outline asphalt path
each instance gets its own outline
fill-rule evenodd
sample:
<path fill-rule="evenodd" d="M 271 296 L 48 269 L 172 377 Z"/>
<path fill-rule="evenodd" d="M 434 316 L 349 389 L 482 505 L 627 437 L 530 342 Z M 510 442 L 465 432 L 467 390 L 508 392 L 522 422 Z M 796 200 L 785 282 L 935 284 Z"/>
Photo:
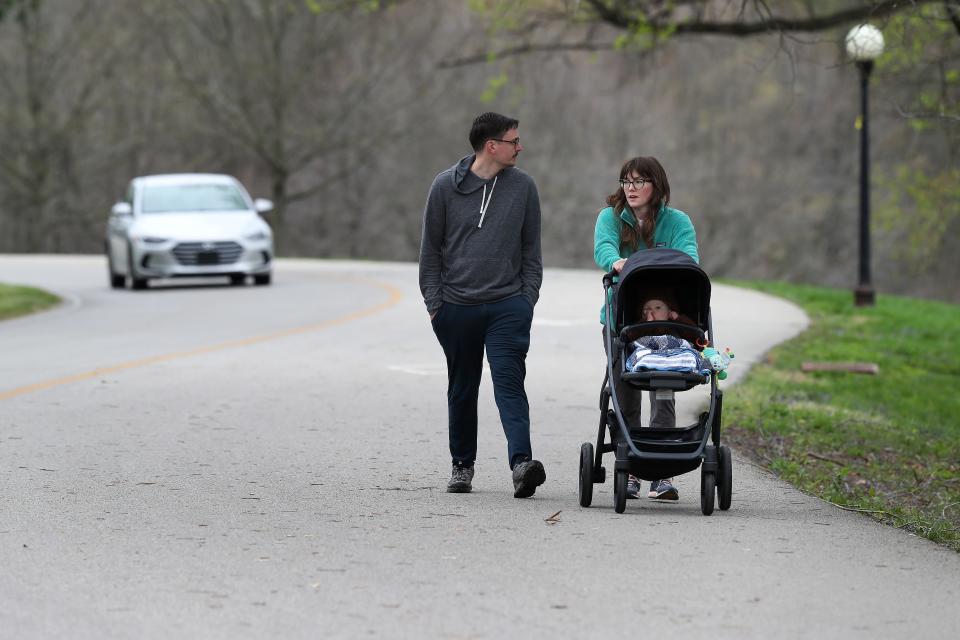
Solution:
<path fill-rule="evenodd" d="M 602 291 L 599 272 L 548 269 L 534 322 L 527 372 L 535 455 L 546 464 L 547 481 L 530 500 L 514 500 L 503 438 L 487 375 L 480 396 L 480 440 L 473 494 L 448 494 L 444 360 L 423 310 L 413 264 L 280 260 L 272 287 L 231 287 L 217 281 L 163 283 L 141 292 L 108 289 L 104 259 L 90 256 L 0 256 L 0 282 L 38 285 L 62 295 L 66 302 L 54 310 L 0 325 L 0 638 L 458 638 L 639 636 L 701 638 L 955 638 L 960 625 L 960 555 L 801 493 L 735 455 L 733 507 L 705 518 L 699 506 L 699 470 L 679 478 L 680 502 L 630 501 L 623 515 L 613 511 L 612 481 L 596 486 L 591 508 L 576 503 L 579 444 L 595 439 L 604 362 L 598 320 Z M 726 391 L 772 346 L 800 332 L 808 322 L 798 308 L 766 295 L 715 285 L 712 302 L 718 343 L 737 352 Z M 707 395 L 695 390 L 678 395 L 681 419 L 697 414 Z"/>

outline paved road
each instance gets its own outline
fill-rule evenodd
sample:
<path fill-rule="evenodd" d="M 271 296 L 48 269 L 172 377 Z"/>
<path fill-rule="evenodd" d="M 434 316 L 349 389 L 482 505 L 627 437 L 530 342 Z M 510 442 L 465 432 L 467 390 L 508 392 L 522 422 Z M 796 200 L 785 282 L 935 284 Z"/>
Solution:
<path fill-rule="evenodd" d="M 145 292 L 109 291 L 102 259 L 90 257 L 0 256 L 0 281 L 38 284 L 63 294 L 68 302 L 54 311 L 0 325 L 0 638 L 246 638 L 387 637 L 391 638 L 618 637 L 624 634 L 695 638 L 954 638 L 960 626 L 960 555 L 805 495 L 736 457 L 733 509 L 704 518 L 699 511 L 698 472 L 680 478 L 681 499 L 676 505 L 632 500 L 624 514 L 613 513 L 611 482 L 596 487 L 593 508 L 581 509 L 576 500 L 578 444 L 595 436 L 603 359 L 596 319 L 601 298 L 598 272 L 547 270 L 527 369 L 536 454 L 547 465 L 548 483 L 530 500 L 514 500 L 489 382 L 481 390 L 481 439 L 474 494 L 444 493 L 447 472 L 443 361 L 418 297 L 415 265 L 280 260 L 274 287 L 167 284 Z M 796 308 L 761 294 L 716 286 L 713 299 L 718 341 L 737 350 L 731 383 L 770 347 L 801 330 L 807 321 Z M 682 393 L 681 414 L 695 415 L 705 395 Z"/>

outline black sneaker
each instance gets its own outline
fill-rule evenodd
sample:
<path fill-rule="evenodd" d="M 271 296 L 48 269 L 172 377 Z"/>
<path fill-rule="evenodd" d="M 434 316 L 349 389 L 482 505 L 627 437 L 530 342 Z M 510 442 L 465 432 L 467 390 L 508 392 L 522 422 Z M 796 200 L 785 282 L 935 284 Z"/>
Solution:
<path fill-rule="evenodd" d="M 463 466 L 453 465 L 452 470 L 451 478 L 448 483 L 447 488 L 447 492 L 456 493 L 467 493 L 472 491 L 472 480 L 474 476 L 474 466 Z"/>
<path fill-rule="evenodd" d="M 544 467 L 540 461 L 527 459 L 515 464 L 512 475 L 515 489 L 514 498 L 526 498 L 535 494 L 536 487 L 544 483 L 546 478 Z"/>
<path fill-rule="evenodd" d="M 650 499 L 655 499 L 675 501 L 679 499 L 679 495 L 678 491 L 672 484 L 672 478 L 668 479 L 657 480 L 652 482 L 648 496 Z"/>
<path fill-rule="evenodd" d="M 638 499 L 641 485 L 639 478 L 629 474 L 626 489 L 626 498 L 631 499 Z"/>

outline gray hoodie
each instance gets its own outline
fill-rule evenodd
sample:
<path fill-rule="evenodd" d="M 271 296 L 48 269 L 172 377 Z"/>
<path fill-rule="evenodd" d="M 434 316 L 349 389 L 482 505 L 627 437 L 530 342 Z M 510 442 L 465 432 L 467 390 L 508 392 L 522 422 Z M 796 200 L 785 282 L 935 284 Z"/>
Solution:
<path fill-rule="evenodd" d="M 435 177 L 425 206 L 419 264 L 419 283 L 428 312 L 432 314 L 445 302 L 469 305 L 500 301 L 518 294 L 524 295 L 533 307 L 537 302 L 542 279 L 542 264 L 540 239 L 541 213 L 537 189 L 532 177 L 514 167 L 505 168 L 497 174 L 496 179 L 484 180 L 469 170 L 475 156 L 469 155 Z M 485 190 L 489 203 L 481 224 L 481 202 Z"/>

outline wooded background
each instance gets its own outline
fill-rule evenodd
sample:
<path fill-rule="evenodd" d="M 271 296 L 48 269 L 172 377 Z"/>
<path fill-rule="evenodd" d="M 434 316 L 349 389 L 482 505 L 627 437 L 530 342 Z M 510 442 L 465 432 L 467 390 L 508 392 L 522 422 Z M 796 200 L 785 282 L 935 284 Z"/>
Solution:
<path fill-rule="evenodd" d="M 155 173 L 194 171 L 231 173 L 243 181 L 254 196 L 271 198 L 278 208 L 267 216 L 276 233 L 279 255 L 412 261 L 417 259 L 423 203 L 433 176 L 470 152 L 467 135 L 473 117 L 490 109 L 518 118 L 524 149 L 518 164 L 538 181 L 543 209 L 543 247 L 546 266 L 591 267 L 593 223 L 628 156 L 656 155 L 671 177 L 672 205 L 689 213 L 697 229 L 703 265 L 713 277 L 777 279 L 851 288 L 857 283 L 860 76 L 843 51 L 843 37 L 864 13 L 806 30 L 778 21 L 866 8 L 888 41 L 871 82 L 873 280 L 878 291 L 960 301 L 960 255 L 954 246 L 960 221 L 960 134 L 957 89 L 960 78 L 960 22 L 957 2 L 853 2 L 705 2 L 410 0 L 390 3 L 362 0 L 0 0 L 0 252 L 101 252 L 107 212 L 133 176 Z M 678 27 L 698 24 L 767 25 L 758 36 Z"/>

